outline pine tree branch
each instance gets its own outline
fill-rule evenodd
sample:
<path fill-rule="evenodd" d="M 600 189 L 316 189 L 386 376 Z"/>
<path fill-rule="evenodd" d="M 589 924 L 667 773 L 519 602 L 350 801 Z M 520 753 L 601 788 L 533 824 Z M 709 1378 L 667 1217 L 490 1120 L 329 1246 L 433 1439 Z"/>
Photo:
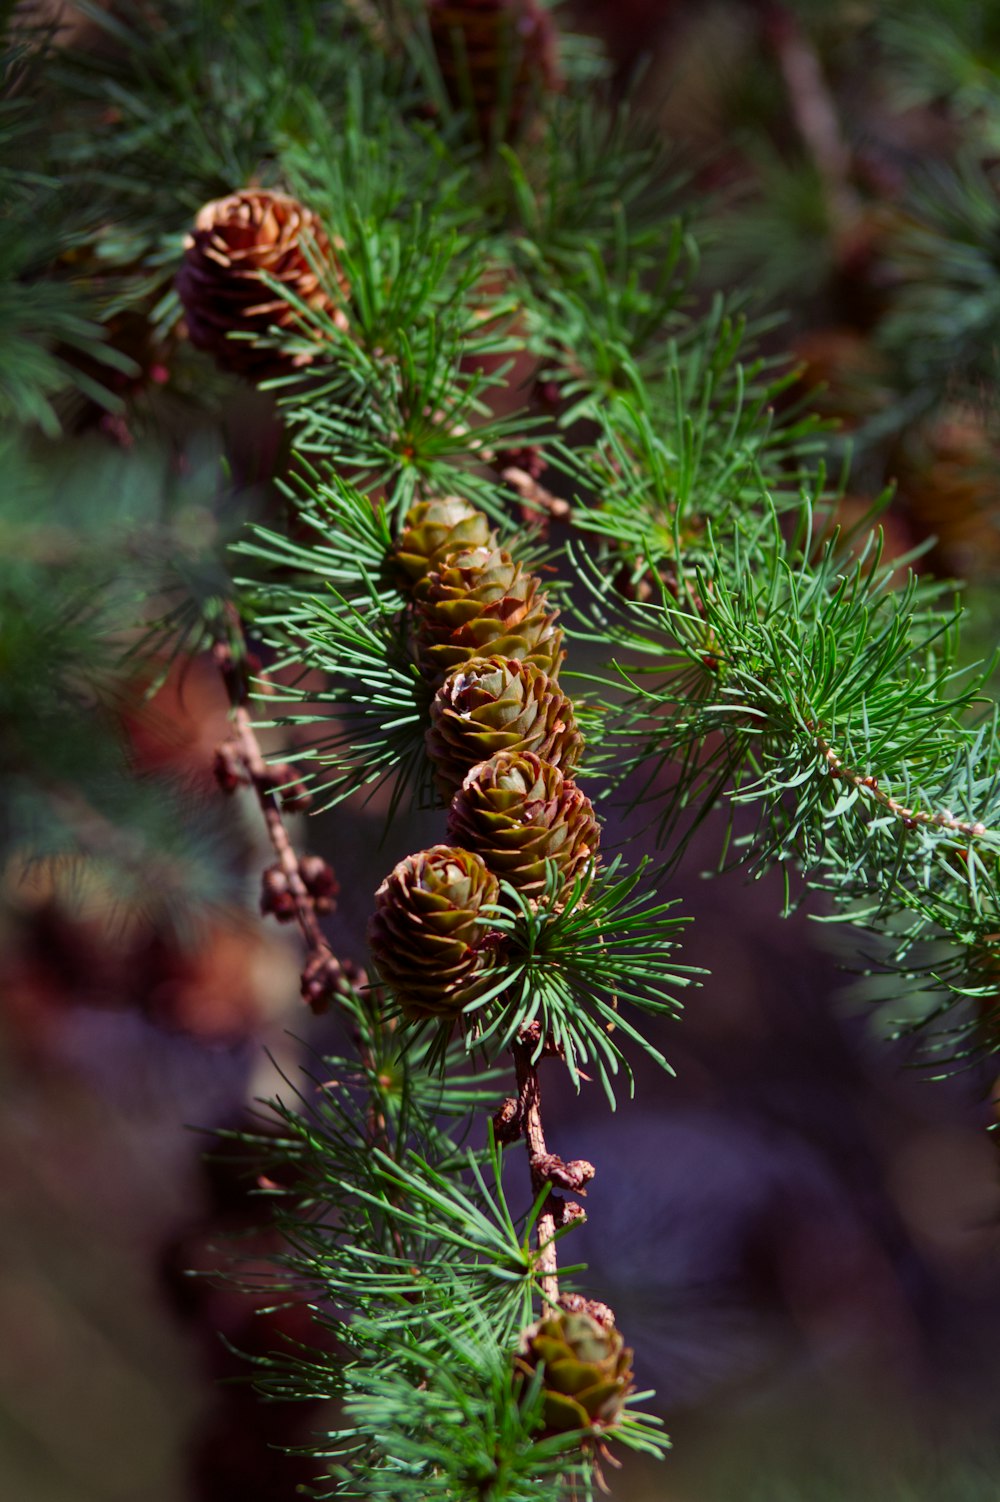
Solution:
<path fill-rule="evenodd" d="M 587 1160 L 565 1161 L 547 1150 L 541 1113 L 541 1094 L 538 1074 L 540 1026 L 536 1023 L 525 1029 L 511 1050 L 516 1072 L 518 1095 L 516 1102 L 506 1103 L 500 1114 L 501 1132 L 519 1131 L 527 1146 L 533 1193 L 537 1197 L 549 1190 L 537 1223 L 538 1267 L 543 1297 L 554 1307 L 559 1301 L 556 1237 L 558 1229 L 584 1217 L 582 1208 L 573 1201 L 566 1201 L 551 1192 L 553 1186 L 585 1194 L 585 1185 L 594 1177 L 595 1169 Z M 551 1046 L 542 1053 L 556 1051 Z"/>
<path fill-rule="evenodd" d="M 533 1193 L 538 1197 L 549 1184 L 540 1164 L 548 1156 L 541 1116 L 541 1100 L 537 1063 L 532 1062 L 533 1047 L 530 1042 L 519 1042 L 511 1049 L 515 1065 L 518 1090 L 518 1117 L 521 1131 L 527 1146 Z M 550 1195 L 546 1200 L 537 1224 L 538 1266 L 543 1296 L 554 1306 L 558 1301 L 559 1293 L 556 1246 L 557 1212 Z"/>
<path fill-rule="evenodd" d="M 859 791 L 868 795 L 902 821 L 906 829 L 914 829 L 920 824 L 938 827 L 974 838 L 981 838 L 989 832 L 982 822 L 969 822 L 958 819 L 947 809 L 932 811 L 911 809 L 879 788 L 876 776 L 864 774 L 848 766 L 822 736 L 817 736 L 817 748 L 830 766 L 831 774 L 849 783 Z"/>
<path fill-rule="evenodd" d="M 213 649 L 213 657 L 222 675 L 230 700 L 236 753 L 254 792 L 289 897 L 294 907 L 294 916 L 308 951 L 301 982 L 302 995 L 314 1010 L 323 1010 L 333 995 L 346 993 L 360 977 L 352 977 L 334 954 L 319 925 L 314 900 L 303 877 L 300 858 L 294 848 L 285 825 L 272 769 L 265 762 L 246 703 L 246 685 L 229 642 L 217 642 Z"/>

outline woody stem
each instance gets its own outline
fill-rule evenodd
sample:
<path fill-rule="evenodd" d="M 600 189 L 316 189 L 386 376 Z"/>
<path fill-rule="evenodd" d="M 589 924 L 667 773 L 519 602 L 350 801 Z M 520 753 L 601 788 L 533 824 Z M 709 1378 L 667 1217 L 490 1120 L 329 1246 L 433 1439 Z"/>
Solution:
<path fill-rule="evenodd" d="M 928 811 L 914 810 L 880 789 L 876 778 L 849 767 L 822 736 L 817 736 L 816 743 L 817 749 L 830 767 L 831 774 L 849 783 L 902 821 L 906 827 L 912 829 L 921 824 L 945 829 L 970 838 L 979 838 L 988 833 L 985 824 L 957 819 L 950 810 Z"/>
<path fill-rule="evenodd" d="M 536 1062 L 532 1061 L 532 1044 L 519 1042 L 512 1047 L 517 1079 L 520 1129 L 527 1145 L 533 1192 L 537 1199 L 549 1185 L 540 1165 L 548 1158 L 541 1117 L 539 1080 Z M 557 1228 L 557 1211 L 549 1194 L 540 1214 L 537 1227 L 538 1265 L 543 1296 L 553 1306 L 557 1303 L 559 1295 L 555 1233 Z"/>
<path fill-rule="evenodd" d="M 232 708 L 233 738 L 241 761 L 253 788 L 272 847 L 295 904 L 296 920 L 309 950 L 314 953 L 327 952 L 329 948 L 319 926 L 310 895 L 301 874 L 298 858 L 286 829 L 278 800 L 246 706 L 230 648 L 227 643 L 216 643 L 213 654 L 226 684 Z"/>

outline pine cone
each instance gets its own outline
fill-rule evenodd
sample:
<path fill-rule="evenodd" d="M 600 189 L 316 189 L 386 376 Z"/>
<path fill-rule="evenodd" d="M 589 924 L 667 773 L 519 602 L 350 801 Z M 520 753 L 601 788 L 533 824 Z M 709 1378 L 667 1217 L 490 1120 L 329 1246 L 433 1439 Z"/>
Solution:
<path fill-rule="evenodd" d="M 555 677 L 562 657 L 562 631 L 554 625 L 559 611 L 549 611 L 537 577 L 524 572 L 504 549 L 477 546 L 452 556 L 425 578 L 416 591 L 416 643 L 422 669 L 432 681 L 440 683 L 454 668 L 474 657 L 501 656 L 535 663 L 551 677 Z"/>
<path fill-rule="evenodd" d="M 426 734 L 427 754 L 434 764 L 438 788 L 449 799 L 472 767 L 501 751 L 529 751 L 567 772 L 578 762 L 584 742 L 575 724 L 573 705 L 552 679 L 534 663 L 500 657 L 472 659 L 451 674 L 439 688 L 430 706 L 430 726 Z"/>
<path fill-rule="evenodd" d="M 250 340 L 229 338 L 233 331 L 260 337 L 273 327 L 294 328 L 298 317 L 290 302 L 265 285 L 261 275 L 266 272 L 309 308 L 324 311 L 343 328 L 347 320 L 330 298 L 306 256 L 306 244 L 314 262 L 338 272 L 331 244 L 316 215 L 289 196 L 251 188 L 205 204 L 196 217 L 194 229 L 186 238 L 184 258 L 176 283 L 192 345 L 211 353 L 220 366 L 256 380 L 310 363 L 310 355 L 283 358 L 279 350 L 258 347 Z"/>
<path fill-rule="evenodd" d="M 382 979 L 392 988 L 405 1016 L 414 1021 L 433 1016 L 455 1015 L 483 989 L 491 952 L 483 945 L 489 929 L 479 916 L 482 906 L 495 902 L 499 884 L 478 855 L 441 844 L 401 860 L 376 892 L 376 910 L 369 926 L 368 939 Z"/>
<path fill-rule="evenodd" d="M 560 86 L 556 31 L 551 16 L 534 0 L 429 0 L 428 19 L 431 38 L 448 96 L 456 109 L 472 108 L 481 138 L 490 143 L 498 131 L 504 140 L 516 135 L 529 112 L 532 101 L 543 89 L 553 90 Z"/>
<path fill-rule="evenodd" d="M 471 770 L 450 806 L 447 837 L 456 844 L 479 854 L 496 877 L 507 880 L 528 898 L 539 899 L 544 893 L 547 859 L 556 862 L 563 887 L 589 868 L 599 846 L 599 827 L 589 798 L 558 768 L 530 752 L 502 752 Z"/>
<path fill-rule="evenodd" d="M 402 531 L 395 545 L 394 562 L 410 584 L 416 584 L 432 570 L 440 568 L 450 555 L 467 549 L 493 546 L 494 535 L 486 515 L 460 497 L 449 497 L 418 503 L 411 508 L 404 519 Z"/>
<path fill-rule="evenodd" d="M 549 1435 L 582 1428 L 597 1432 L 613 1429 L 621 1419 L 627 1396 L 632 1389 L 632 1351 L 624 1346 L 623 1338 L 614 1325 L 602 1325 L 588 1313 L 559 1310 L 524 1330 L 514 1367 L 529 1379 L 544 1362 L 543 1380 L 545 1433 Z"/>

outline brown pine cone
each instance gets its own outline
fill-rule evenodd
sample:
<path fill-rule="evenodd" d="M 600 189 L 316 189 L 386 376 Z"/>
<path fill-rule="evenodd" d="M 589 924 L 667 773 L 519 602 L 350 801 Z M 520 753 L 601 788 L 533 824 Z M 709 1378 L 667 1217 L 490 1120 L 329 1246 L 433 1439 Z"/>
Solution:
<path fill-rule="evenodd" d="M 326 313 L 339 327 L 347 327 L 346 317 L 326 291 L 310 260 L 346 285 L 339 274 L 331 243 L 316 215 L 288 195 L 250 188 L 203 205 L 185 242 L 185 253 L 176 283 L 192 345 L 211 353 L 221 367 L 257 380 L 311 363 L 312 354 L 284 357 L 279 349 L 258 347 L 251 339 L 231 339 L 233 332 L 260 337 L 273 328 L 294 329 L 299 317 L 291 303 L 263 282 L 264 273 L 281 283 L 288 293 L 312 309 Z"/>
<path fill-rule="evenodd" d="M 379 888 L 367 937 L 381 977 L 392 989 L 404 1015 L 413 1022 L 435 1016 L 454 1016 L 485 987 L 491 955 L 487 925 L 480 916 L 481 908 L 496 901 L 499 883 L 477 854 L 439 844 L 400 861 Z"/>
<path fill-rule="evenodd" d="M 506 657 L 534 663 L 554 679 L 562 659 L 562 631 L 555 624 L 559 611 L 550 611 L 536 575 L 526 574 L 504 549 L 478 546 L 451 556 L 419 585 L 416 594 L 416 643 L 421 669 L 432 682 L 440 683 L 453 669 L 475 657 Z"/>
<path fill-rule="evenodd" d="M 454 671 L 439 688 L 430 707 L 430 726 L 426 734 L 427 753 L 434 765 L 437 784 L 444 797 L 449 799 L 472 767 L 502 751 L 530 751 L 567 773 L 579 760 L 584 740 L 576 726 L 573 705 L 552 678 L 534 663 L 500 657 L 471 660 Z"/>
<path fill-rule="evenodd" d="M 420 582 L 431 570 L 439 568 L 451 554 L 477 547 L 492 547 L 495 536 L 486 515 L 462 498 L 448 497 L 418 503 L 411 507 L 403 521 L 403 528 L 395 545 L 394 560 L 397 568 L 412 586 Z"/>
<path fill-rule="evenodd" d="M 516 887 L 524 896 L 537 900 L 544 894 L 547 860 L 556 863 L 562 888 L 587 871 L 594 861 L 600 841 L 599 827 L 589 798 L 557 768 L 530 752 L 502 752 L 471 770 L 452 802 L 448 822 L 448 839 L 479 854 L 493 873 Z"/>
<path fill-rule="evenodd" d="M 449 98 L 457 109 L 471 109 L 482 141 L 491 142 L 496 135 L 509 140 L 517 134 L 530 112 L 531 105 L 544 90 L 556 90 L 561 84 L 557 58 L 557 33 L 551 16 L 534 0 L 429 0 L 428 19 L 431 39 Z"/>

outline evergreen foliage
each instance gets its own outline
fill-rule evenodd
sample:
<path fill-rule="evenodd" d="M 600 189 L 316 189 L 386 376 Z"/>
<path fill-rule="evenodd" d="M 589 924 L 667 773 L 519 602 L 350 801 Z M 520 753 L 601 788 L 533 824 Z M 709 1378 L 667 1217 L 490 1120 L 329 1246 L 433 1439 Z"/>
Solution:
<path fill-rule="evenodd" d="M 581 1091 L 592 1068 L 609 1099 L 633 1049 L 669 1070 L 658 1027 L 694 974 L 672 954 L 684 922 L 658 886 L 673 873 L 693 830 L 720 804 L 730 813 L 720 861 L 786 872 L 786 909 L 818 892 L 817 913 L 856 926 L 874 965 L 925 983 L 931 1050 L 958 1056 L 984 1044 L 968 1001 L 994 997 L 997 971 L 1000 744 L 985 668 L 959 656 L 955 589 L 915 573 L 916 556 L 885 562 L 878 531 L 838 531 L 822 424 L 789 396 L 789 364 L 761 351 L 772 326 L 747 321 L 741 298 L 697 295 L 700 228 L 679 173 L 643 123 L 605 98 L 592 48 L 567 49 L 564 90 L 538 89 L 537 114 L 486 138 L 448 94 L 422 4 L 266 0 L 81 7 L 103 40 L 73 51 L 12 34 L 0 149 L 6 162 L 26 138 L 24 69 L 59 93 L 61 118 L 44 174 L 11 178 L 16 233 L 0 296 L 9 300 L 9 407 L 38 453 L 59 424 L 59 390 L 108 400 L 77 356 L 133 369 L 99 321 L 129 307 L 184 348 L 174 280 L 196 209 L 252 183 L 297 195 L 327 227 L 337 264 L 302 246 L 329 299 L 317 310 L 265 275 L 264 294 L 285 297 L 292 316 L 265 339 L 290 367 L 266 382 L 288 434 L 281 508 L 242 532 L 228 579 L 213 556 L 184 557 L 185 533 L 163 517 L 129 516 L 114 551 L 83 549 L 54 591 L 49 560 L 17 542 L 2 579 L 11 722 L 26 739 L 6 772 L 51 812 L 66 777 L 106 816 L 96 788 L 121 745 L 61 768 L 51 726 L 66 719 L 66 692 L 102 699 L 121 683 L 121 653 L 160 615 L 144 651 L 217 649 L 238 717 L 254 692 L 259 724 L 309 734 L 289 751 L 322 809 L 388 786 L 388 818 L 411 803 L 445 812 L 427 737 L 434 695 L 455 668 L 495 657 L 531 664 L 569 696 L 586 737 L 584 790 L 631 799 L 664 846 L 664 871 L 593 858 L 564 885 L 550 858 L 540 896 L 509 884 L 472 916 L 418 876 L 404 895 L 425 986 L 435 986 L 434 943 L 460 923 L 478 982 L 420 1017 L 386 976 L 352 980 L 321 942 L 304 890 L 293 893 L 314 966 L 310 1000 L 342 1008 L 357 1048 L 272 1105 L 258 1147 L 284 1167 L 273 1199 L 285 1246 L 274 1288 L 311 1299 L 322 1340 L 259 1364 L 260 1388 L 273 1397 L 337 1399 L 337 1428 L 316 1440 L 332 1497 L 521 1499 L 592 1495 L 616 1446 L 660 1455 L 667 1444 L 632 1392 L 614 1422 L 551 1435 L 544 1426 L 546 1369 L 515 1364 L 527 1327 L 579 1295 L 554 1260 L 583 1211 L 552 1191 L 581 1192 L 594 1168 L 545 1152 L 538 1100 L 539 1066 L 558 1059 Z M 899 354 L 909 413 L 926 377 L 982 382 L 995 362 L 995 190 L 991 168 L 978 161 L 947 183 L 954 209 L 899 237 L 900 290 L 883 327 L 885 350 Z M 491 542 L 449 554 L 423 578 L 403 578 L 397 544 L 424 502 L 466 500 Z M 71 249 L 106 265 L 115 292 L 85 309 L 57 269 Z M 54 226 L 47 198 L 57 173 L 72 174 L 90 228 Z M 269 815 L 281 802 L 244 750 L 245 770 Z M 122 571 L 151 530 L 150 568 Z M 173 803 L 157 788 L 159 820 L 173 836 Z M 503 706 L 485 713 L 485 733 L 503 731 Z M 912 343 L 932 299 L 932 337 Z M 885 33 L 905 53 L 906 27 Z M 966 90 L 962 110 L 989 107 Z"/>

